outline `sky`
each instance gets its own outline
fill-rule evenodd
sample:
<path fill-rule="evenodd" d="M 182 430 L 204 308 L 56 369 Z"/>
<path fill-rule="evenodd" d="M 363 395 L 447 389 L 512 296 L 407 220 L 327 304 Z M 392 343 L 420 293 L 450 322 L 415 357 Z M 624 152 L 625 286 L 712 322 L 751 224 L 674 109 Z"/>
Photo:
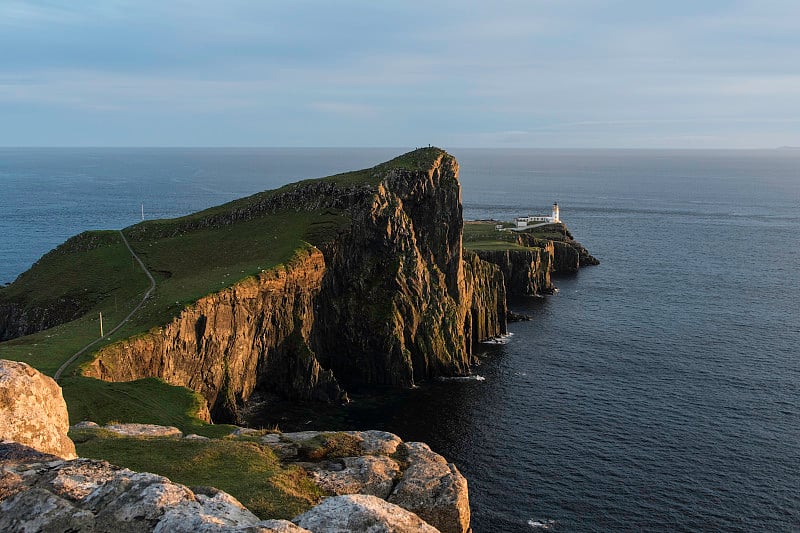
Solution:
<path fill-rule="evenodd" d="M 357 1 L 271 0 L 0 0 L 0 146 L 394 146 L 590 148 L 767 148 L 800 144 L 800 3 L 796 0 L 633 0 Z"/>

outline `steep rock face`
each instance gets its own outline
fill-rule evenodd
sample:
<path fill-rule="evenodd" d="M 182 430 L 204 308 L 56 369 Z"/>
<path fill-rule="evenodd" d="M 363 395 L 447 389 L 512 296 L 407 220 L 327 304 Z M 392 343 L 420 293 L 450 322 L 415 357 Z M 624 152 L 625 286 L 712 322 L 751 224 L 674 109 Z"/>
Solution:
<path fill-rule="evenodd" d="M 0 301 L 0 342 L 41 331 L 79 317 L 85 311 L 78 300 L 65 297 L 56 300 L 46 307 L 27 307 L 22 303 L 15 301 Z"/>
<path fill-rule="evenodd" d="M 356 384 L 407 386 L 434 376 L 467 374 L 475 342 L 506 332 L 505 290 L 500 269 L 474 256 L 463 258 L 461 234 L 463 225 L 456 159 L 437 150 L 421 170 L 395 168 L 383 171 L 377 185 L 338 185 L 323 181 L 295 184 L 249 204 L 249 208 L 217 213 L 209 219 L 191 219 L 181 231 L 203 224 L 230 224 L 278 209 L 343 209 L 350 222 L 335 238 L 301 253 L 289 264 L 202 299 L 165 327 L 102 349 L 84 374 L 102 379 L 118 381 L 153 376 L 198 391 L 208 400 L 214 420 L 235 420 L 236 406 L 244 403 L 256 387 L 293 397 L 333 401 L 347 398 L 341 386 Z M 133 227 L 131 235 L 144 229 Z"/>
<path fill-rule="evenodd" d="M 480 258 L 499 267 L 503 275 L 507 292 L 514 295 L 539 295 L 552 293 L 554 288 L 551 279 L 551 273 L 554 268 L 554 243 L 550 241 L 544 241 L 541 246 L 527 250 L 483 250 L 475 252 Z"/>
<path fill-rule="evenodd" d="M 0 360 L 0 439 L 18 442 L 42 452 L 68 459 L 76 458 L 76 452 L 74 444 L 67 435 L 69 428 L 67 408 L 60 388 L 53 379 L 42 374 L 25 363 L 4 360 Z"/>
<path fill-rule="evenodd" d="M 301 464 L 310 474 L 311 479 L 327 493 L 339 496 L 351 494 L 365 494 L 381 498 L 415 514 L 444 533 L 465 533 L 470 531 L 470 513 L 468 483 L 455 465 L 431 450 L 427 444 L 419 442 L 404 442 L 396 435 L 380 431 L 362 431 L 338 433 L 305 431 L 293 433 L 268 434 L 261 437 L 261 442 L 289 460 L 306 459 Z M 308 458 L 308 450 L 315 450 L 314 460 Z"/>
<path fill-rule="evenodd" d="M 469 253 L 465 258 L 465 271 L 467 296 L 471 306 L 465 322 L 465 333 L 473 346 L 487 339 L 496 337 L 506 333 L 508 314 L 506 303 L 506 288 L 502 268 L 488 261 L 481 259 L 478 255 Z"/>
<path fill-rule="evenodd" d="M 198 301 L 164 328 L 116 343 L 101 350 L 96 358 L 84 371 L 85 375 L 111 381 L 126 381 L 151 376 L 159 377 L 172 384 L 185 386 L 201 393 L 211 407 L 212 417 L 218 421 L 235 419 L 236 405 L 246 400 L 257 385 L 268 386 L 285 394 L 306 399 L 336 400 L 345 398 L 332 373 L 321 368 L 307 342 L 314 320 L 314 302 L 326 270 L 324 258 L 319 250 L 310 248 L 299 252 L 287 265 L 263 273 Z"/>
<path fill-rule="evenodd" d="M 580 256 L 577 250 L 566 242 L 557 241 L 553 243 L 554 245 L 554 271 L 558 273 L 567 274 L 571 274 L 577 272 L 580 267 Z"/>
<path fill-rule="evenodd" d="M 575 240 L 566 226 L 562 222 L 554 225 L 556 230 L 553 236 L 543 239 L 527 233 L 517 233 L 517 242 L 523 246 L 540 247 L 547 249 L 551 254 L 551 271 L 558 274 L 571 274 L 577 272 L 580 267 L 599 264 L 598 260 L 591 255 L 585 247 Z"/>
<path fill-rule="evenodd" d="M 428 169 L 418 171 L 392 170 L 382 180 L 366 208 L 353 211 L 351 230 L 325 250 L 330 273 L 322 283 L 318 326 L 313 336 L 315 350 L 324 366 L 349 383 L 378 384 L 406 386 L 433 376 L 462 374 L 468 372 L 473 338 L 486 338 L 495 330 L 505 330 L 504 303 L 499 277 L 489 278 L 481 271 L 464 262 L 461 237 L 463 225 L 457 162 L 442 151 Z M 472 311 L 474 294 L 483 295 L 468 285 L 469 276 L 483 284 L 494 282 L 496 308 L 485 312 L 503 322 L 473 331 Z"/>

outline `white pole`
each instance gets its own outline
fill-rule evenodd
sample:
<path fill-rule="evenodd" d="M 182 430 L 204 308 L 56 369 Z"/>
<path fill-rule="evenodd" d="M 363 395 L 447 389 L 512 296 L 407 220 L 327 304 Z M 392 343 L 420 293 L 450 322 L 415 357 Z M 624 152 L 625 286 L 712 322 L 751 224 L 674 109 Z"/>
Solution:
<path fill-rule="evenodd" d="M 102 338 L 104 335 L 103 329 L 103 325 L 102 312 L 99 313 L 100 329 L 100 337 Z"/>
<path fill-rule="evenodd" d="M 144 217 L 143 202 L 141 205 L 141 220 L 144 221 Z"/>

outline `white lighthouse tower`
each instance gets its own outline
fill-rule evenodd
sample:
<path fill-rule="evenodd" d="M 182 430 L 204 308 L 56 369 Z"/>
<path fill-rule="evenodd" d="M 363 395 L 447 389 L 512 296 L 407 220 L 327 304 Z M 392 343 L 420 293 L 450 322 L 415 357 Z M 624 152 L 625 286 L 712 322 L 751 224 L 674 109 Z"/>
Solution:
<path fill-rule="evenodd" d="M 560 216 L 559 207 L 557 203 L 553 203 L 552 214 L 552 222 L 557 223 L 555 222 L 560 222 Z"/>

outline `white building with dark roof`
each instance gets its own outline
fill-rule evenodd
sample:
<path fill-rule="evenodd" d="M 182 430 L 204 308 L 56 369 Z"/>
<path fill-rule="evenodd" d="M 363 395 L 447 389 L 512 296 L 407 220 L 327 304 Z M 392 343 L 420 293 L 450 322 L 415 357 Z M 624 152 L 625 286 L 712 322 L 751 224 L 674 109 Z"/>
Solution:
<path fill-rule="evenodd" d="M 555 223 L 560 222 L 560 212 L 558 204 L 554 202 L 551 215 L 534 215 L 523 217 L 518 217 L 515 219 L 516 229 L 523 229 L 530 226 L 534 223 Z"/>

